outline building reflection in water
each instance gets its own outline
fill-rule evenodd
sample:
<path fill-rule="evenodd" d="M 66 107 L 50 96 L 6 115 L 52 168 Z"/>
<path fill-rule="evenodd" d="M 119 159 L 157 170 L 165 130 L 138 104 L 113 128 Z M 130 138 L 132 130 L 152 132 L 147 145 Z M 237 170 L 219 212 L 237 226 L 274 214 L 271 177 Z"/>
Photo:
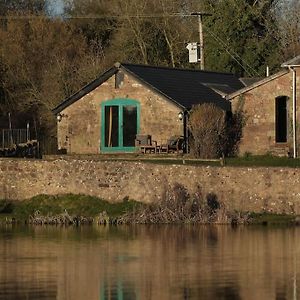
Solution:
<path fill-rule="evenodd" d="M 141 226 L 133 227 L 84 227 L 74 228 L 40 227 L 20 229 L 7 227 L 0 229 L 0 299 L 35 299 L 82 300 L 143 299 L 147 300 L 158 299 L 166 300 L 199 299 L 211 300 L 216 299 L 229 299 L 233 300 L 244 299 L 297 299 L 299 292 L 297 285 L 300 269 L 299 238 L 300 228 L 237 227 L 236 229 L 226 226 Z"/>
<path fill-rule="evenodd" d="M 113 281 L 104 281 L 102 285 L 101 286 L 100 296 L 100 300 L 135 300 L 140 298 L 138 297 L 137 296 L 136 291 L 136 287 L 131 283 L 122 281 L 120 278 L 117 282 Z"/>

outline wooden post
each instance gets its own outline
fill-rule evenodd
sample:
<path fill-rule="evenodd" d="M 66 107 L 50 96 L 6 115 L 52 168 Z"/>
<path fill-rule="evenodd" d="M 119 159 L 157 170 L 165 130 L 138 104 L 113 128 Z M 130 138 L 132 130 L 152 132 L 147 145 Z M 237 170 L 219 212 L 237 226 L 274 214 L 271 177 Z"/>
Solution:
<path fill-rule="evenodd" d="M 190 14 L 193 16 L 198 16 L 199 35 L 200 49 L 200 69 L 203 70 L 204 70 L 205 66 L 205 61 L 204 48 L 204 44 L 203 27 L 203 22 L 202 24 L 203 18 L 201 17 L 206 16 L 211 16 L 211 14 L 202 12 L 194 12 Z"/>
<path fill-rule="evenodd" d="M 204 70 L 205 65 L 204 60 L 204 45 L 203 32 L 202 15 L 203 14 L 199 14 L 198 17 L 199 29 L 199 33 L 200 49 L 200 69 L 203 70 Z"/>

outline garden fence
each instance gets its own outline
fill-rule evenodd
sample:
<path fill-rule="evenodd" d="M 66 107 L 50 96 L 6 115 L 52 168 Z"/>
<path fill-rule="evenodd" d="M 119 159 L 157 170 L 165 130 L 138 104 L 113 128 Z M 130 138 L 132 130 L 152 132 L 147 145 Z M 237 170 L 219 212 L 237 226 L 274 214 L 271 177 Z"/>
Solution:
<path fill-rule="evenodd" d="M 7 148 L 11 148 L 15 145 L 26 143 L 29 141 L 30 141 L 30 131 L 27 129 L 3 129 L 1 130 L 0 131 L 0 136 L 1 140 L 0 141 L 2 148 L 2 149 Z"/>

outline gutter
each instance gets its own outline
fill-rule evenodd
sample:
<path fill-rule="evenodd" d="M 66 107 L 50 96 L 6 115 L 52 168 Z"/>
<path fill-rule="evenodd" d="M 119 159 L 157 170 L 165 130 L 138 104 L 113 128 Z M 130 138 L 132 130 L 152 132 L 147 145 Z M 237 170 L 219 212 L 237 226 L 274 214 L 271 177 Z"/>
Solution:
<path fill-rule="evenodd" d="M 296 107 L 296 87 L 297 89 L 296 82 L 296 70 L 292 67 L 290 67 L 290 70 L 292 70 L 293 76 L 293 157 L 296 158 L 297 156 L 297 128 L 296 117 L 297 119 L 296 112 L 297 108 Z"/>
<path fill-rule="evenodd" d="M 285 67 L 292 71 L 293 76 L 292 81 L 292 87 L 293 93 L 292 91 L 293 105 L 293 158 L 297 158 L 297 114 L 297 109 L 296 105 L 297 101 L 297 84 L 296 71 L 295 67 L 300 67 L 300 65 L 299 64 L 295 64 L 287 65 L 289 64 L 285 64 L 281 66 L 284 67 Z"/>

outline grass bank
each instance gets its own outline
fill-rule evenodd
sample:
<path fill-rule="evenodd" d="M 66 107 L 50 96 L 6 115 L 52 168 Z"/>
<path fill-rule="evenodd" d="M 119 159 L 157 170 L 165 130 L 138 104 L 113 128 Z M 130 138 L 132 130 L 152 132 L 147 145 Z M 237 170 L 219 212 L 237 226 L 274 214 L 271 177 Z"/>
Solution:
<path fill-rule="evenodd" d="M 295 215 L 280 214 L 264 213 L 251 213 L 250 216 L 251 224 L 256 225 L 280 225 L 278 226 L 285 225 L 300 225 L 300 217 Z"/>
<path fill-rule="evenodd" d="M 214 194 L 210 194 L 204 197 L 199 192 L 194 195 L 189 195 L 184 187 L 177 185 L 171 190 L 167 191 L 165 197 L 159 202 L 147 205 L 131 200 L 125 199 L 121 202 L 117 203 L 112 203 L 96 197 L 81 195 L 60 195 L 54 196 L 40 195 L 24 201 L 14 201 L 0 200 L 0 223 L 19 223 L 42 224 L 81 224 L 90 223 L 103 224 L 107 223 L 120 224 L 182 224 L 186 223 L 195 224 L 230 224 L 234 225 L 241 224 L 272 225 L 300 225 L 300 218 L 292 215 L 260 213 L 255 213 L 232 211 L 227 210 L 225 206 L 219 202 Z"/>
<path fill-rule="evenodd" d="M 57 216 L 67 213 L 71 216 L 79 216 L 89 218 L 93 218 L 99 215 L 100 213 L 105 211 L 110 218 L 116 218 L 135 209 L 142 204 L 135 201 L 124 199 L 124 201 L 119 203 L 110 203 L 107 201 L 94 197 L 82 195 L 76 195 L 69 194 L 65 195 L 59 195 L 55 196 L 41 195 L 22 201 L 14 201 L 0 200 L 0 220 L 4 221 L 7 219 L 23 222 L 29 220 L 30 216 L 34 216 L 38 211 L 40 216 Z"/>

